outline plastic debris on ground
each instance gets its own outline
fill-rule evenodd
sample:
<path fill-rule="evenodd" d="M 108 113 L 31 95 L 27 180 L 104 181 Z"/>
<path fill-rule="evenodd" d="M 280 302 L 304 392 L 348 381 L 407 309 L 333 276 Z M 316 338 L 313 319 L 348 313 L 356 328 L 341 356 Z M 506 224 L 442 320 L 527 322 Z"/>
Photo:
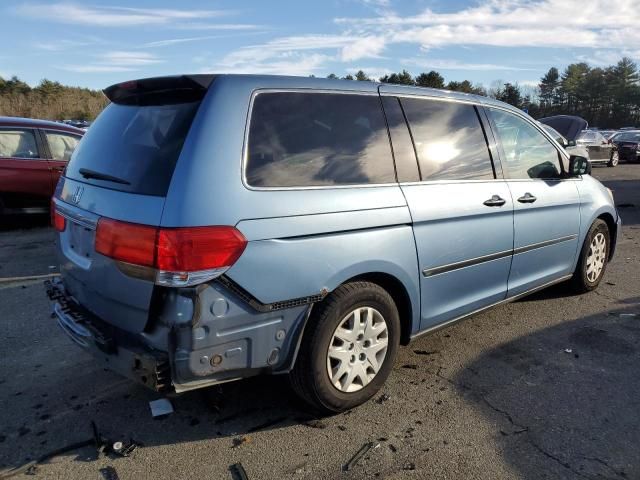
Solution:
<path fill-rule="evenodd" d="M 150 401 L 149 404 L 151 411 L 152 417 L 156 418 L 166 416 L 170 414 L 174 411 L 173 407 L 171 403 L 168 399 L 162 398 L 154 401 Z"/>

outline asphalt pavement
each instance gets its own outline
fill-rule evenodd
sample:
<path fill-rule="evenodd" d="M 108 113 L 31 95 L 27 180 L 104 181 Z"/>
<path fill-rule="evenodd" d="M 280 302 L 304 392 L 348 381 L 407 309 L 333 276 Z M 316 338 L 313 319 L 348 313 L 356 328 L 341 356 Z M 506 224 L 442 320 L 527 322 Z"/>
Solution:
<path fill-rule="evenodd" d="M 284 377 L 253 378 L 171 398 L 175 412 L 164 419 L 152 419 L 148 402 L 161 397 L 96 366 L 91 357 L 76 347 L 58 329 L 50 315 L 41 279 L 18 280 L 14 277 L 56 274 L 52 233 L 45 218 L 18 219 L 0 226 L 0 278 L 0 296 L 0 468 L 11 468 L 67 445 L 92 438 L 91 421 L 106 439 L 128 442 L 132 439 L 141 445 L 130 457 L 98 456 L 94 446 L 84 447 L 43 462 L 30 472 L 37 478 L 82 479 L 108 478 L 100 470 L 111 466 L 120 479 L 162 478 L 227 479 L 238 477 L 229 467 L 241 462 L 249 479 L 362 479 L 366 478 L 509 479 L 640 479 L 640 165 L 621 165 L 615 168 L 595 168 L 593 174 L 612 189 L 625 226 L 617 252 L 598 291 L 575 297 L 562 284 L 524 299 L 486 312 L 402 347 L 387 385 L 373 401 L 344 414 L 323 418 L 312 418 L 291 392 Z M 348 461 L 367 443 L 371 448 L 346 472 Z"/>

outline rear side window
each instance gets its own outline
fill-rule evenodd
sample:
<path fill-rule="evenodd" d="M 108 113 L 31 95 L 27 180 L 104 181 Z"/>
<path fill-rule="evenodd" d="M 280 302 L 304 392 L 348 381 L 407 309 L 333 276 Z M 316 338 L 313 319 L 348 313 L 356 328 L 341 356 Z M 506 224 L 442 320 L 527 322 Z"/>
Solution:
<path fill-rule="evenodd" d="M 423 180 L 473 180 L 494 179 L 494 174 L 490 154 L 481 123 L 474 105 L 427 99 L 402 98 L 401 103 L 410 126 Z"/>
<path fill-rule="evenodd" d="M 285 92 L 266 92 L 255 95 L 249 129 L 245 176 L 249 185 L 259 187 L 294 187 L 360 184 L 375 184 L 395 182 L 395 174 L 389 139 L 379 98 L 372 95 Z"/>
<path fill-rule="evenodd" d="M 72 156 L 67 169 L 67 177 L 108 188 L 134 193 L 159 196 L 165 196 L 178 158 L 192 122 L 200 103 L 200 101 L 186 103 L 177 103 L 165 105 L 124 105 L 112 103 L 101 113 L 84 136 Z M 117 181 L 107 180 L 104 176 L 111 177 Z"/>
<path fill-rule="evenodd" d="M 74 135 L 50 131 L 45 131 L 45 136 L 48 144 L 52 159 L 62 161 L 69 161 L 73 152 L 77 146 L 80 140 L 80 137 Z"/>
<path fill-rule="evenodd" d="M 8 157 L 28 159 L 39 158 L 37 144 L 34 132 L 28 129 L 0 129 L 0 157 Z"/>

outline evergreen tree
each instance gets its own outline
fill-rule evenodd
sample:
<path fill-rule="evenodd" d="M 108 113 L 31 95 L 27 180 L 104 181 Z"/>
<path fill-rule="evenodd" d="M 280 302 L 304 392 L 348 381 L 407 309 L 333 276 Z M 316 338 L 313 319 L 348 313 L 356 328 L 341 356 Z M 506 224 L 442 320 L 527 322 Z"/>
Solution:
<path fill-rule="evenodd" d="M 437 72 L 433 70 L 427 73 L 422 73 L 415 78 L 415 84 L 422 87 L 427 87 L 441 89 L 445 88 L 444 78 Z"/>
<path fill-rule="evenodd" d="M 401 71 L 403 72 L 397 73 L 393 73 L 390 75 L 385 75 L 384 77 L 380 78 L 380 82 L 385 83 L 407 85 L 415 85 L 415 82 L 413 78 L 410 73 L 405 70 Z"/>

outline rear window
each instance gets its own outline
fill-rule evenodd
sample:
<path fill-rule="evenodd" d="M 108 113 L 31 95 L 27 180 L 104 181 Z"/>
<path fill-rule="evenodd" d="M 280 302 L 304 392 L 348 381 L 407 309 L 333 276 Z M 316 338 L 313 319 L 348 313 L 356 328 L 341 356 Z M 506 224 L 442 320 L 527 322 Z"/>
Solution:
<path fill-rule="evenodd" d="M 165 196 L 185 139 L 200 103 L 200 101 L 162 105 L 150 105 L 146 106 L 111 104 L 102 112 L 84 136 L 72 156 L 68 166 L 66 177 L 107 188 L 145 195 Z"/>
<path fill-rule="evenodd" d="M 379 98 L 372 95 L 279 92 L 257 94 L 254 100 L 249 131 L 245 177 L 249 185 L 260 187 L 294 187 L 360 184 L 375 184 L 395 182 L 395 174 L 388 134 Z"/>

